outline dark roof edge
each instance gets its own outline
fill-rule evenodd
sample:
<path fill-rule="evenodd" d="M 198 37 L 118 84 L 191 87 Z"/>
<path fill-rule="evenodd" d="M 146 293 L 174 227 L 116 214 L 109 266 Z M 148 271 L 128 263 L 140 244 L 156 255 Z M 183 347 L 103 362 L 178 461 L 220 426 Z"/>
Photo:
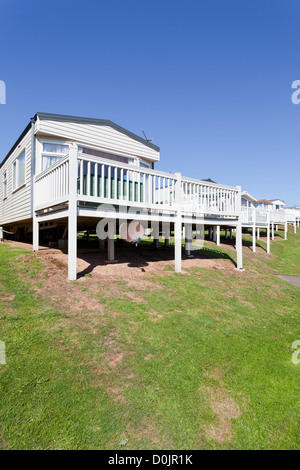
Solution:
<path fill-rule="evenodd" d="M 53 119 L 59 121 L 69 121 L 85 123 L 103 125 L 107 125 L 137 141 L 159 152 L 160 148 L 154 144 L 133 133 L 122 127 L 109 120 L 106 120 L 94 118 L 90 118 L 75 116 L 63 115 L 47 113 L 38 112 L 37 115 L 40 119 L 49 120 Z"/>
<path fill-rule="evenodd" d="M 36 114 L 31 120 L 17 140 L 11 148 L 3 160 L 0 164 L 0 168 L 1 168 L 13 152 L 17 147 L 21 141 L 29 131 L 31 129 L 32 121 L 35 122 L 36 120 Z"/>
<path fill-rule="evenodd" d="M 94 118 L 88 118 L 72 116 L 53 114 L 42 113 L 38 112 L 31 120 L 30 122 L 16 141 L 0 164 L 0 169 L 12 153 L 14 151 L 30 129 L 32 121 L 36 121 L 38 117 L 42 119 L 50 119 L 50 118 L 62 121 L 75 120 L 73 121 L 92 123 L 109 126 L 119 131 L 151 148 L 157 151 L 160 151 L 160 148 L 154 144 L 151 143 L 131 132 L 121 127 L 109 120 L 102 120 Z"/>

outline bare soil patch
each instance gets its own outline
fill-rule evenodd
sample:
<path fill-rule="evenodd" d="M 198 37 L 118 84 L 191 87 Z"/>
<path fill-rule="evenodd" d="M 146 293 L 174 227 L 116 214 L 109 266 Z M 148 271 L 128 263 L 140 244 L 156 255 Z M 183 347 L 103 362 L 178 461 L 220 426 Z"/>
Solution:
<path fill-rule="evenodd" d="M 106 260 L 107 256 L 106 250 L 94 249 L 78 249 L 78 280 L 70 283 L 67 278 L 68 255 L 60 250 L 43 248 L 31 256 L 40 258 L 44 269 L 37 272 L 35 277 L 29 280 L 37 294 L 46 299 L 51 298 L 51 302 L 56 304 L 58 308 L 64 312 L 77 323 L 97 329 L 104 314 L 104 307 L 99 301 L 99 297 L 127 298 L 136 302 L 144 302 L 142 291 L 160 290 L 162 286 L 153 277 L 174 273 L 174 249 L 162 247 L 156 250 L 153 246 L 141 246 L 116 247 L 116 257 L 119 263 L 107 264 Z M 193 258 L 182 258 L 182 272 L 189 275 L 195 273 L 194 268 L 217 270 L 226 273 L 225 279 L 238 278 L 240 283 L 247 279 L 260 277 L 258 273 L 253 267 L 242 273 L 235 271 L 233 259 L 235 255 L 235 250 L 233 246 L 227 243 L 223 245 L 233 254 L 214 253 L 208 250 L 196 251 Z M 23 243 L 13 242 L 14 246 L 30 249 L 32 247 Z M 244 247 L 244 253 L 248 257 L 258 256 Z M 22 263 L 30 263 L 30 258 L 24 255 Z M 206 242 L 208 247 L 214 249 L 215 245 L 211 242 Z"/>
<path fill-rule="evenodd" d="M 230 395 L 226 388 L 222 377 L 222 373 L 220 369 L 216 369 L 212 374 L 207 374 L 209 378 L 213 378 L 219 384 L 215 387 L 206 387 L 200 390 L 206 392 L 212 410 L 216 416 L 216 421 L 207 427 L 206 431 L 209 437 L 220 444 L 231 441 L 233 434 L 233 425 L 232 420 L 241 417 L 241 411 L 240 407 Z"/>

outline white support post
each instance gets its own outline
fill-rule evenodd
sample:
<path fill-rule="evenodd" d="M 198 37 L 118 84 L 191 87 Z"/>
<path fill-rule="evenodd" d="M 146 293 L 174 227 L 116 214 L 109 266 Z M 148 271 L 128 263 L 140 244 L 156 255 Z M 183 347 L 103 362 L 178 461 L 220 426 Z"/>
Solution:
<path fill-rule="evenodd" d="M 275 237 L 274 234 L 274 224 L 272 221 L 272 239 L 273 241 Z"/>
<path fill-rule="evenodd" d="M 221 242 L 220 244 L 220 228 L 219 224 L 216 228 L 216 242 L 217 246 L 220 246 Z"/>
<path fill-rule="evenodd" d="M 4 236 L 3 227 L 0 226 L 0 241 L 4 240 Z"/>
<path fill-rule="evenodd" d="M 285 240 L 287 240 L 288 225 L 287 220 L 285 223 Z"/>
<path fill-rule="evenodd" d="M 191 256 L 192 246 L 192 224 L 186 224 L 185 227 L 185 248 L 186 256 Z"/>
<path fill-rule="evenodd" d="M 113 234 L 112 235 L 111 231 L 114 232 L 114 226 L 113 222 L 109 222 L 110 228 L 109 226 L 108 233 L 110 234 L 108 240 L 108 261 L 114 261 L 114 247 L 115 249 L 114 242 L 115 242 Z M 110 225 L 111 224 L 113 225 Z"/>
<path fill-rule="evenodd" d="M 69 205 L 68 228 L 68 279 L 72 281 L 77 279 L 77 145 L 73 144 L 69 151 Z"/>
<path fill-rule="evenodd" d="M 175 186 L 175 197 L 177 208 L 175 223 L 175 234 L 174 232 L 175 238 L 175 271 L 180 274 L 181 271 L 181 262 L 182 252 L 181 254 L 182 249 L 181 245 L 182 241 L 182 225 L 181 202 L 181 173 L 176 173 L 177 180 Z"/>
<path fill-rule="evenodd" d="M 39 223 L 35 214 L 35 212 L 33 212 L 33 247 L 33 251 L 38 251 L 39 249 Z"/>
<path fill-rule="evenodd" d="M 237 261 L 237 269 L 242 270 L 243 268 L 243 264 L 242 245 L 242 227 L 241 222 L 239 222 L 236 227 L 236 241 Z"/>
<path fill-rule="evenodd" d="M 162 222 L 162 235 L 164 238 L 164 243 L 165 247 L 169 247 L 170 231 L 170 227 L 169 223 Z"/>
<path fill-rule="evenodd" d="M 294 224 L 294 232 L 296 235 L 297 231 L 296 226 L 296 221 Z"/>
<path fill-rule="evenodd" d="M 253 216 L 253 220 L 252 237 L 252 251 L 255 252 L 256 252 L 256 220 L 256 212 L 255 208 L 252 212 Z"/>
<path fill-rule="evenodd" d="M 159 222 L 153 221 L 152 224 L 153 232 L 152 230 L 153 243 L 156 249 L 157 248 L 159 247 Z"/>
<path fill-rule="evenodd" d="M 267 218 L 267 253 L 270 254 L 270 214 L 268 211 Z"/>
<path fill-rule="evenodd" d="M 216 244 L 217 240 L 217 232 L 216 227 L 213 227 L 213 240 Z"/>
<path fill-rule="evenodd" d="M 165 240 L 164 245 L 165 243 L 165 247 L 169 247 L 170 234 L 170 230 L 169 229 L 165 229 L 164 236 Z"/>
<path fill-rule="evenodd" d="M 258 226 L 257 231 L 257 240 L 260 240 L 260 229 Z"/>
<path fill-rule="evenodd" d="M 227 240 L 228 236 L 228 230 L 226 227 L 225 232 L 225 237 Z"/>
<path fill-rule="evenodd" d="M 200 227 L 197 223 L 196 226 L 196 241 L 198 237 L 198 227 L 199 229 L 199 236 L 200 240 L 204 242 L 205 238 L 205 226 L 202 224 L 200 224 Z"/>
<path fill-rule="evenodd" d="M 267 253 L 270 254 L 270 227 L 268 224 L 267 231 Z"/>
<path fill-rule="evenodd" d="M 236 226 L 236 240 L 237 260 L 237 269 L 239 270 L 243 270 L 243 263 L 242 242 L 242 234 L 241 205 L 241 187 L 237 186 L 239 193 L 237 196 L 237 206 L 238 222 Z"/>
<path fill-rule="evenodd" d="M 276 224 L 275 229 L 278 233 L 278 224 Z"/>
<path fill-rule="evenodd" d="M 233 230 L 234 229 L 230 228 L 230 239 L 233 239 Z"/>

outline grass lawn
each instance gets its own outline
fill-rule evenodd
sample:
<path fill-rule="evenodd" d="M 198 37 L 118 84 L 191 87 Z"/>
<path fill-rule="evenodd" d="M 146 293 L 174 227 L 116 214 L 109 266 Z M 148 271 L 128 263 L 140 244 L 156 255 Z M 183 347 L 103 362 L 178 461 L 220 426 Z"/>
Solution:
<path fill-rule="evenodd" d="M 183 274 L 175 274 L 171 265 L 160 274 L 145 278 L 146 288 L 125 279 L 91 289 L 92 277 L 81 283 L 68 283 L 70 289 L 76 288 L 83 297 L 92 297 L 100 309 L 75 314 L 69 306 L 61 307 L 51 295 L 42 295 L 49 279 L 43 275 L 43 263 L 32 254 L 5 244 L 0 246 L 0 339 L 6 343 L 7 364 L 0 366 L 0 449 L 299 449 L 300 383 L 300 366 L 292 363 L 292 343 L 300 338 L 299 317 L 300 289 L 277 278 L 277 274 L 300 275 L 300 235 L 290 232 L 287 241 L 272 242 L 272 256 L 248 254 L 245 260 L 246 273 L 213 269 L 193 268 Z M 230 259 L 232 252 L 224 246 L 210 252 L 212 257 Z M 74 296 L 74 305 L 81 299 Z"/>

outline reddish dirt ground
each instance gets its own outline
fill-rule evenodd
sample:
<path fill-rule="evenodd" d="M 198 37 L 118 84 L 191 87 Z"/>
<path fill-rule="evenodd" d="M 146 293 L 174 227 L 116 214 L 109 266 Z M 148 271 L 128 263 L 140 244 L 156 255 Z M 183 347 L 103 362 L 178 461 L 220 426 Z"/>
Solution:
<path fill-rule="evenodd" d="M 128 282 L 131 288 L 139 290 L 152 290 L 161 288 L 158 282 L 153 282 L 153 276 L 170 274 L 174 273 L 174 249 L 163 247 L 156 249 L 150 245 L 141 245 L 137 247 L 131 245 L 120 246 L 116 243 L 115 255 L 117 262 L 107 264 L 107 251 L 94 248 L 79 248 L 77 264 L 78 272 L 78 282 L 68 282 L 67 277 L 68 255 L 60 250 L 41 247 L 38 253 L 33 253 L 32 257 L 38 257 L 42 262 L 45 268 L 32 281 L 35 291 L 44 298 L 49 296 L 56 303 L 58 308 L 71 312 L 73 317 L 83 322 L 85 314 L 89 317 L 92 312 L 99 312 L 102 308 L 97 296 L 101 295 L 120 296 L 120 282 L 125 284 Z M 214 242 L 206 241 L 206 247 L 202 250 L 194 252 L 194 258 L 182 258 L 182 273 L 191 274 L 190 268 L 198 268 L 219 270 L 230 276 L 257 277 L 258 274 L 254 268 L 248 267 L 244 273 L 234 270 L 235 249 L 231 240 L 223 238 L 221 247 L 228 249 L 228 254 L 216 251 Z M 252 253 L 251 241 L 246 241 L 243 247 L 244 258 L 256 259 L 258 264 L 262 258 L 268 256 L 265 251 L 258 247 L 256 253 Z M 18 242 L 9 242 L 13 245 L 32 251 L 32 245 Z M 129 290 L 126 294 L 137 302 L 140 301 L 138 293 Z M 23 263 L 30 262 L 28 258 L 24 257 Z"/>
<path fill-rule="evenodd" d="M 134 279 L 137 281 L 146 275 L 159 275 L 166 271 L 173 269 L 174 263 L 174 250 L 172 247 L 168 248 L 163 247 L 156 249 L 152 246 L 142 245 L 135 247 L 131 245 L 123 246 L 116 244 L 115 253 L 116 262 L 110 263 L 107 262 L 107 251 L 96 248 L 91 244 L 90 248 L 79 248 L 77 263 L 78 280 L 82 282 L 82 278 L 90 275 L 94 278 L 118 281 L 119 280 Z M 193 258 L 186 258 L 183 250 L 182 268 L 184 273 L 194 267 L 209 269 L 226 270 L 232 271 L 235 266 L 233 259 L 235 250 L 231 240 L 223 238 L 221 246 L 225 248 L 229 249 L 233 256 L 227 255 L 218 255 L 214 250 L 215 246 L 214 242 L 206 241 L 207 250 L 196 251 Z M 58 267 L 65 275 L 67 274 L 68 258 L 67 252 L 64 252 L 58 249 L 51 249 L 40 246 L 40 251 L 33 255 L 39 257 L 46 264 L 51 263 L 47 267 L 52 276 Z M 243 245 L 243 254 L 245 258 L 262 257 L 268 256 L 264 250 L 257 246 L 256 253 L 252 253 L 252 248 L 250 239 Z M 32 245 L 19 242 L 10 242 L 12 245 L 32 251 Z M 275 241 L 281 241 L 281 237 L 276 237 Z M 264 240 L 263 236 L 260 240 Z"/>
<path fill-rule="evenodd" d="M 94 277 L 103 279 L 111 276 L 114 280 L 140 278 L 145 274 L 156 275 L 168 270 L 172 270 L 174 265 L 174 249 L 162 247 L 156 249 L 150 246 L 140 246 L 136 247 L 129 245 L 124 247 L 116 247 L 115 252 L 116 261 L 111 263 L 107 262 L 107 254 L 106 250 L 90 248 L 78 248 L 78 254 L 77 265 L 78 279 L 90 274 Z M 196 267 L 209 269 L 230 270 L 232 271 L 235 266 L 233 260 L 228 256 L 217 258 L 213 252 L 211 254 L 207 251 L 194 253 L 194 258 L 186 258 L 183 251 L 182 267 L 183 271 Z M 33 255 L 38 256 L 44 262 L 47 260 L 52 262 L 53 266 L 59 267 L 61 271 L 67 272 L 68 260 L 67 252 L 64 252 L 58 249 L 51 249 L 44 247 L 40 247 L 40 251 Z M 8 242 L 15 246 L 32 251 L 32 245 L 20 242 Z M 209 249 L 214 249 L 215 244 L 211 242 L 206 242 Z M 234 252 L 234 247 L 227 242 L 225 246 Z"/>

